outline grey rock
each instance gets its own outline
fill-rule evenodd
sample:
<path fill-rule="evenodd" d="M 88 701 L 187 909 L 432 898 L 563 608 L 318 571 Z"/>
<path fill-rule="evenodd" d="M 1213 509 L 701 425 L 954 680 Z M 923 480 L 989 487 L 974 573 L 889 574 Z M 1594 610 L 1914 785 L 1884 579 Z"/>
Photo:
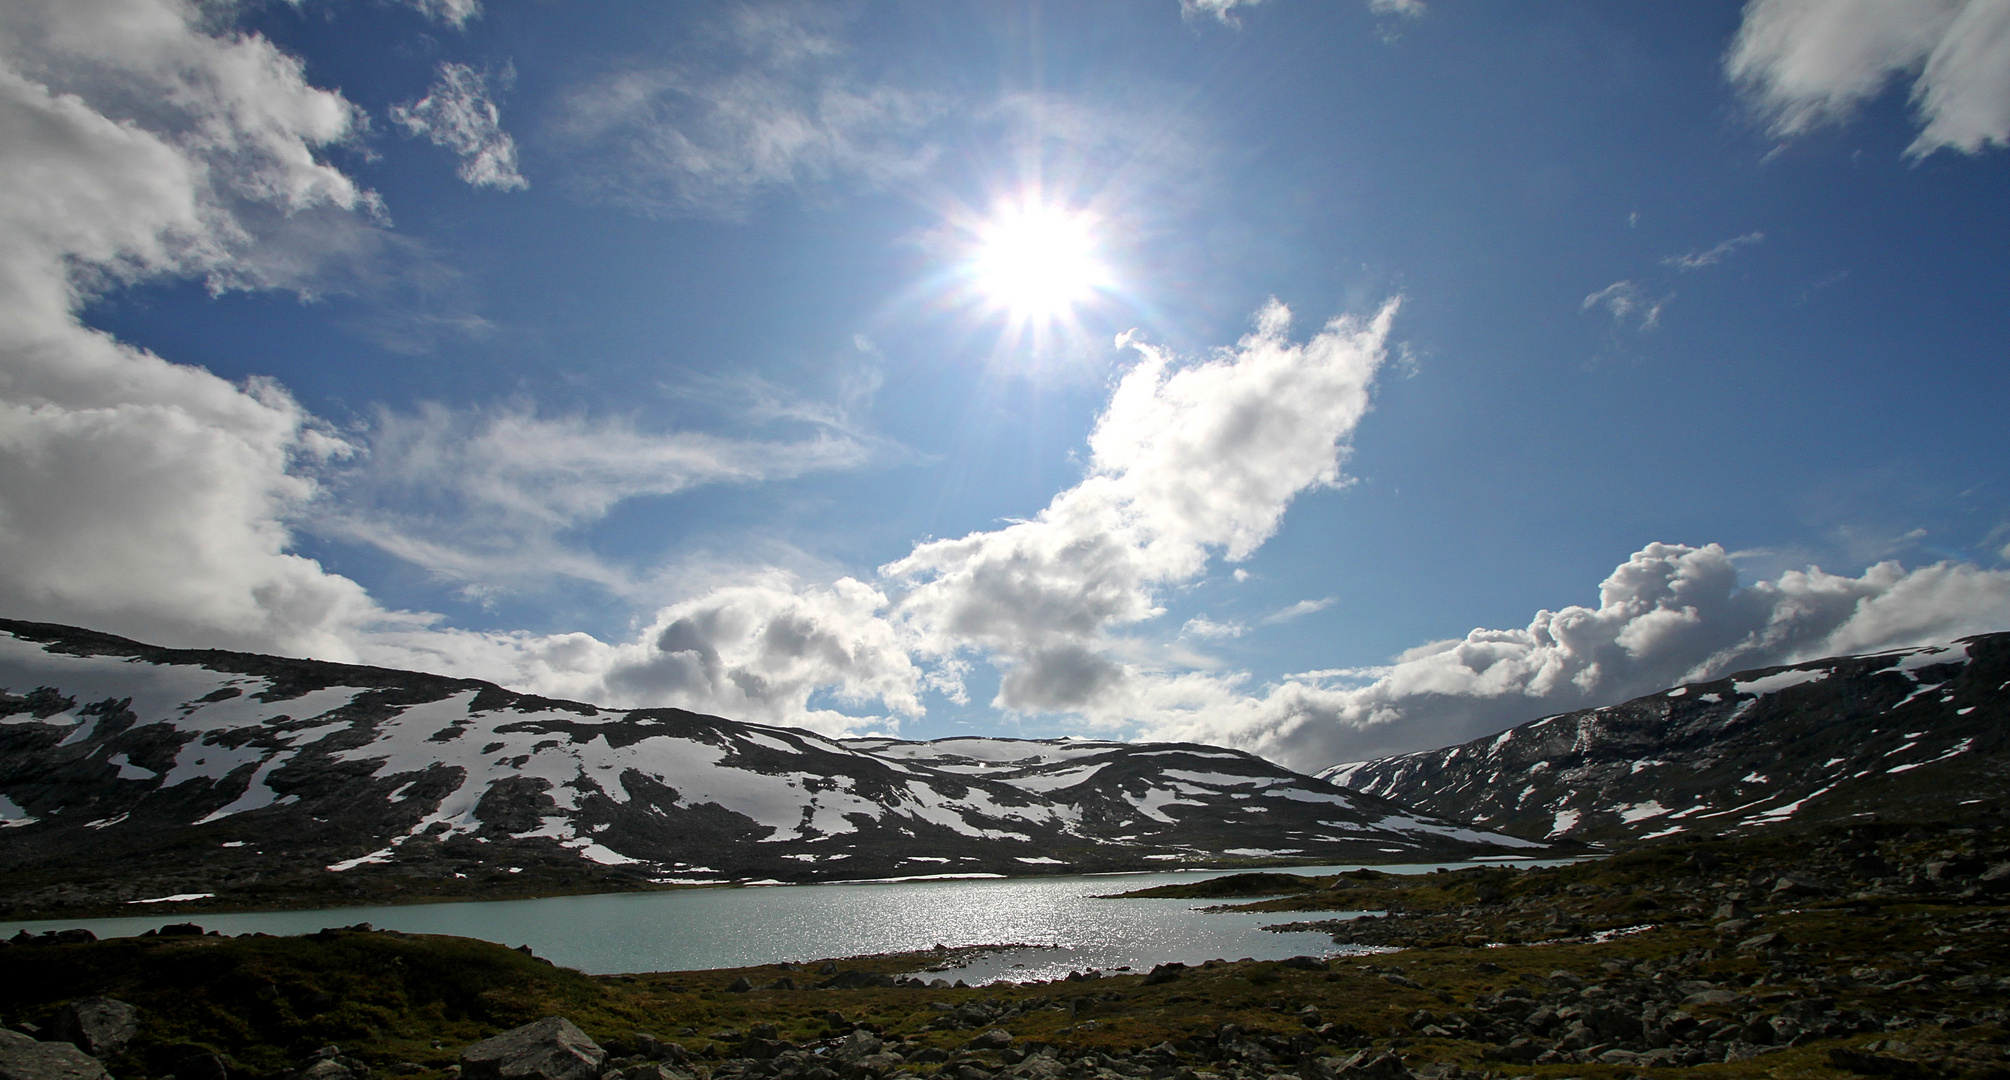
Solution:
<path fill-rule="evenodd" d="M 607 1053 L 570 1021 L 555 1015 L 469 1045 L 461 1054 L 460 1061 L 466 1080 L 596 1080 Z"/>
<path fill-rule="evenodd" d="M 71 1043 L 92 1056 L 102 1060 L 116 1056 L 138 1032 L 138 1010 L 130 1004 L 107 997 L 98 996 L 73 1001 L 61 1008 L 51 1025 L 51 1034 L 54 1040 Z"/>
<path fill-rule="evenodd" d="M 289 1075 L 289 1080 L 367 1080 L 369 1073 L 367 1068 L 352 1068 L 349 1061 L 339 1058 L 322 1058 Z M 359 1061 L 354 1065 L 361 1066 Z"/>
<path fill-rule="evenodd" d="M 861 1029 L 853 1031 L 839 1047 L 836 1055 L 839 1061 L 856 1062 L 872 1055 L 881 1053 L 884 1049 L 884 1042 L 869 1031 Z"/>
<path fill-rule="evenodd" d="M 978 1035 L 966 1044 L 968 1048 L 976 1050 L 1001 1050 L 1010 1046 L 1013 1041 L 1012 1033 L 1003 1029 L 993 1028 Z"/>
<path fill-rule="evenodd" d="M 99 1061 L 68 1042 L 42 1042 L 22 1033 L 0 1029 L 0 1080 L 110 1080 L 109 1075 Z"/>
<path fill-rule="evenodd" d="M 1414 1075 L 1403 1063 L 1399 1056 L 1391 1052 L 1370 1050 L 1360 1052 L 1343 1062 L 1335 1072 L 1336 1080 L 1414 1080 Z"/>
<path fill-rule="evenodd" d="M 753 987 L 752 983 L 744 976 L 740 976 L 727 986 L 726 991 L 736 993 L 743 993 L 751 991 Z"/>

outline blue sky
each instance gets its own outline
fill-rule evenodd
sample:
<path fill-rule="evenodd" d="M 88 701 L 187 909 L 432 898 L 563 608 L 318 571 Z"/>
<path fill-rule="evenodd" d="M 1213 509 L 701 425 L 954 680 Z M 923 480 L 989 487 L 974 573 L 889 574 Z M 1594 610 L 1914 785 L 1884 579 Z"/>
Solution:
<path fill-rule="evenodd" d="M 1993 1 L 1503 6 L 1407 2 L 587 5 L 476 0 L 255 3 L 205 11 L 173 0 L 32 1 L 0 17 L 5 215 L 0 611 L 158 640 L 427 668 L 615 705 L 674 705 L 827 731 L 1192 738 L 1251 748 L 1298 767 L 1422 747 L 1739 668 L 2010 628 L 2009 305 L 2010 6 Z"/>

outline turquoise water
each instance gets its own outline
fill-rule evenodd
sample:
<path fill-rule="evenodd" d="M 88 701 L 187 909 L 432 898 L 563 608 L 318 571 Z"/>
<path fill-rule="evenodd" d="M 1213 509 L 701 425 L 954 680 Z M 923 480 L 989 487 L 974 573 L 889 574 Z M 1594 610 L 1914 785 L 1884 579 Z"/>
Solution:
<path fill-rule="evenodd" d="M 938 944 L 1041 946 L 996 952 L 940 977 L 970 981 L 1051 979 L 1078 969 L 1148 968 L 1156 963 L 1334 954 L 1343 950 L 1322 933 L 1268 933 L 1259 928 L 1295 917 L 1198 911 L 1219 901 L 1097 899 L 1102 894 L 1223 876 L 1227 870 L 1135 874 L 1013 879 L 915 881 L 728 888 L 298 911 L 171 915 L 0 924 L 0 936 L 82 926 L 102 937 L 129 936 L 173 922 L 193 921 L 224 934 L 295 934 L 361 922 L 410 933 L 450 934 L 531 947 L 537 956 L 590 973 L 690 970 L 929 949 Z M 1450 864 L 1375 867 L 1382 871 L 1420 873 Z M 1290 867 L 1292 873 L 1331 873 L 1355 867 Z"/>

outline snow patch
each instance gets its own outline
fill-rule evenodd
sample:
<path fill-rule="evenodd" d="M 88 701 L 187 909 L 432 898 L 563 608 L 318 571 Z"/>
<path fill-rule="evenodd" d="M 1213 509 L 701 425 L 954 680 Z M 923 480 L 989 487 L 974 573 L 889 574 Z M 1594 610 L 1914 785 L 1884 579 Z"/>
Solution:
<path fill-rule="evenodd" d="M 13 828 L 32 824 L 40 819 L 29 815 L 26 811 L 4 795 L 0 795 L 0 828 Z"/>
<path fill-rule="evenodd" d="M 344 872 L 365 864 L 390 862 L 394 850 L 388 847 L 375 852 L 326 866 L 327 870 L 333 872 Z M 516 868 L 512 868 L 510 872 L 518 872 Z"/>
<path fill-rule="evenodd" d="M 1623 822 L 1630 824 L 1669 814 L 1671 809 L 1663 807 L 1655 799 L 1642 802 L 1619 808 L 1619 814 Z"/>
<path fill-rule="evenodd" d="M 1741 695 L 1761 696 L 1778 692 L 1793 687 L 1821 681 L 1829 677 L 1831 670 L 1826 668 L 1812 669 L 1796 669 L 1784 671 L 1752 680 L 1734 683 L 1734 693 Z"/>

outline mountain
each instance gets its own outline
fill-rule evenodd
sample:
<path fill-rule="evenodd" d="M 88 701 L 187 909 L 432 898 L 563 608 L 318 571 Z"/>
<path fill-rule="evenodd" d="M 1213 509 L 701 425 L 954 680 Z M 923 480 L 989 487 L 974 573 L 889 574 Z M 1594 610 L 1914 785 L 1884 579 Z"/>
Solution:
<path fill-rule="evenodd" d="M 1334 783 L 1407 803 L 1432 814 L 1523 837 L 1598 842 L 1868 818 L 1907 819 L 1974 816 L 1997 805 L 2010 785 L 2005 745 L 2010 705 L 2010 635 L 1997 632 L 1942 645 L 1759 669 L 1675 688 L 1610 707 L 1551 716 L 1457 746 L 1335 766 L 1319 774 Z"/>
<path fill-rule="evenodd" d="M 0 908 L 16 916 L 133 908 L 166 897 L 198 896 L 224 903 L 294 906 L 367 899 L 519 895 L 732 880 L 801 881 L 935 875 L 1076 872 L 1275 862 L 1389 862 L 1542 851 L 1540 843 L 1475 831 L 1218 746 L 1084 741 L 835 739 L 672 709 L 615 710 L 509 692 L 490 683 L 395 670 L 215 651 L 169 650 L 69 627 L 0 620 Z"/>

